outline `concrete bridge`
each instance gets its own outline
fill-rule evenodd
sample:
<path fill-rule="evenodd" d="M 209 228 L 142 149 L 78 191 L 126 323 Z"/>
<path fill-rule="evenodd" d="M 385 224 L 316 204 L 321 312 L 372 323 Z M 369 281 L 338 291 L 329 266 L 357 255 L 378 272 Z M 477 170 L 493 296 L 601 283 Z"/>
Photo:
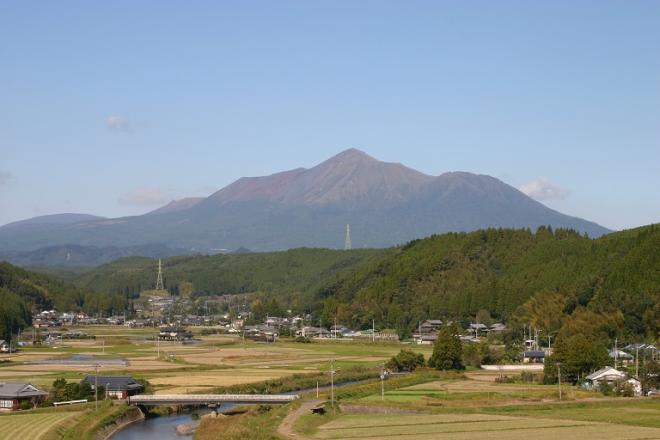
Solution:
<path fill-rule="evenodd" d="M 128 397 L 128 403 L 133 405 L 144 406 L 173 405 L 204 405 L 213 406 L 226 403 L 241 404 L 285 404 L 298 399 L 299 395 L 277 394 L 265 394 L 261 395 L 255 394 L 180 394 L 164 395 L 137 395 Z"/>

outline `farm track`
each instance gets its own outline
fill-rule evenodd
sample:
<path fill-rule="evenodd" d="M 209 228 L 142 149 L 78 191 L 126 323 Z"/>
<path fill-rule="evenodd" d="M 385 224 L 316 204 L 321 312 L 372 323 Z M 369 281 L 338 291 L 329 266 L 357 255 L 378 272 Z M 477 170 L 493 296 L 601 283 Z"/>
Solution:
<path fill-rule="evenodd" d="M 293 430 L 294 425 L 298 418 L 323 402 L 324 401 L 315 399 L 303 402 L 300 407 L 289 413 L 284 419 L 277 429 L 278 434 L 286 438 L 302 440 L 313 440 L 309 438 L 296 433 Z"/>

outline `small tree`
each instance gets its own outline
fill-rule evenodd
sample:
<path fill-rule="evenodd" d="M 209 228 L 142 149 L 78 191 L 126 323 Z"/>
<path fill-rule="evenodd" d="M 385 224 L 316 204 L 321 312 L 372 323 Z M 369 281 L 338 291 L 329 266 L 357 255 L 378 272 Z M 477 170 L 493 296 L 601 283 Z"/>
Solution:
<path fill-rule="evenodd" d="M 413 352 L 412 350 L 402 349 L 398 354 L 390 359 L 385 366 L 389 370 L 398 372 L 407 371 L 414 371 L 419 366 L 423 366 L 425 362 L 423 354 Z"/>
<path fill-rule="evenodd" d="M 460 339 L 458 335 L 458 326 L 455 324 L 443 328 L 438 332 L 438 336 L 434 346 L 433 353 L 428 362 L 429 366 L 439 370 L 459 370 L 464 369 L 462 358 L 462 347 Z"/>
<path fill-rule="evenodd" d="M 555 346 L 553 355 L 546 359 L 544 370 L 545 383 L 557 383 L 557 362 L 561 363 L 562 380 L 566 380 L 574 383 L 588 374 L 606 365 L 609 361 L 609 357 L 607 349 L 603 342 L 583 335 L 576 335 L 566 338 L 559 338 Z"/>

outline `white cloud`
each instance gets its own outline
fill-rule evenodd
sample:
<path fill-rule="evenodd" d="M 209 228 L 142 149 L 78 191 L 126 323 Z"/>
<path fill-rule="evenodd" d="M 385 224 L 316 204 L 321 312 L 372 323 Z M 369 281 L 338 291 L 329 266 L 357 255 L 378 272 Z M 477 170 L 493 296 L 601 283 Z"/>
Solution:
<path fill-rule="evenodd" d="M 4 186 L 7 185 L 13 181 L 14 177 L 11 173 L 3 171 L 0 171 L 0 186 Z"/>
<path fill-rule="evenodd" d="M 125 132 L 129 130 L 129 120 L 125 116 L 117 115 L 111 115 L 106 118 L 106 124 L 107 128 L 113 131 L 120 131 Z"/>
<path fill-rule="evenodd" d="M 570 191 L 549 181 L 547 178 L 540 178 L 519 186 L 519 190 L 525 194 L 535 199 L 543 201 L 557 199 L 564 199 L 569 196 Z"/>
<path fill-rule="evenodd" d="M 159 188 L 153 187 L 139 187 L 123 195 L 119 199 L 119 203 L 124 205 L 141 206 L 152 206 L 163 205 L 174 199 L 173 197 Z"/>

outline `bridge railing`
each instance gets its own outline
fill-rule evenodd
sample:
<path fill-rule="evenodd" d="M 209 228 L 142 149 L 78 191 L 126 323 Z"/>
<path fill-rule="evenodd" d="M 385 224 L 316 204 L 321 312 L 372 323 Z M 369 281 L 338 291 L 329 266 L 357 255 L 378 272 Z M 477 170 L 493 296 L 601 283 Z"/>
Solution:
<path fill-rule="evenodd" d="M 245 394 L 195 394 L 185 395 L 181 394 L 167 395 L 137 395 L 128 397 L 128 403 L 139 404 L 141 403 L 146 404 L 159 402 L 166 403 L 225 403 L 237 402 L 246 403 L 287 403 L 295 400 L 300 396 L 296 395 L 289 395 L 279 394 L 267 395 Z"/>

